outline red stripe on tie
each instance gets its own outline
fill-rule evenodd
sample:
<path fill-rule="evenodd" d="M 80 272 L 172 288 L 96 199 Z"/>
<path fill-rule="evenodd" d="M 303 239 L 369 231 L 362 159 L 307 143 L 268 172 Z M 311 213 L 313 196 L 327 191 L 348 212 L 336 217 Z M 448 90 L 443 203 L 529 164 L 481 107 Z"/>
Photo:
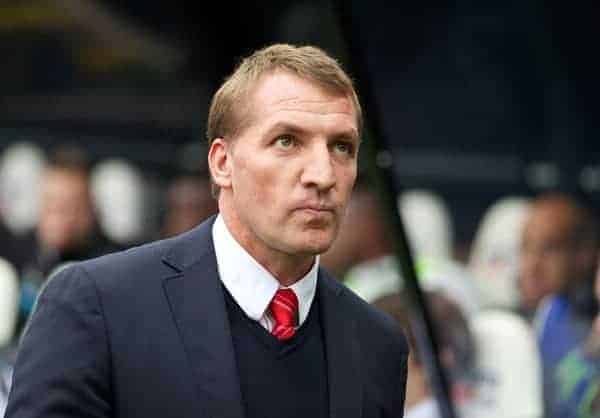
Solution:
<path fill-rule="evenodd" d="M 274 304 L 276 304 L 279 306 L 283 309 L 285 309 L 293 314 L 294 312 L 294 311 L 293 307 L 290 306 L 279 300 L 275 299 L 271 302 Z"/>
<path fill-rule="evenodd" d="M 294 297 L 290 297 L 285 293 L 276 293 L 275 298 L 278 300 L 284 301 L 291 306 L 295 306 L 297 303 L 297 299 L 294 293 Z"/>
<path fill-rule="evenodd" d="M 295 327 L 297 323 L 298 311 L 298 300 L 292 289 L 278 289 L 269 306 L 274 322 L 272 333 L 274 336 L 280 340 L 287 340 L 294 336 L 296 331 Z"/>

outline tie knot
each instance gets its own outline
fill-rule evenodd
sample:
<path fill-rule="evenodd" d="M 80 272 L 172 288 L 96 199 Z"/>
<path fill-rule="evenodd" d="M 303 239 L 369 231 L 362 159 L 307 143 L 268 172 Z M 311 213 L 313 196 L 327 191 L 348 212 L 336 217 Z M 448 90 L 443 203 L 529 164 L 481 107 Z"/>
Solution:
<path fill-rule="evenodd" d="M 283 340 L 291 338 L 295 332 L 295 327 L 298 322 L 298 300 L 296 295 L 292 289 L 279 289 L 276 293 L 271 302 L 269 307 L 275 323 L 272 333 L 279 339 Z"/>

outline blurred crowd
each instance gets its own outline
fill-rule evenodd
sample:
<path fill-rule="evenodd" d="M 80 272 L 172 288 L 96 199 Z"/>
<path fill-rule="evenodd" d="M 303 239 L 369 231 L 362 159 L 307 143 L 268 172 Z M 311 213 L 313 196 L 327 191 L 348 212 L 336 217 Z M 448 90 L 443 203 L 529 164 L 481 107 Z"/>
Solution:
<path fill-rule="evenodd" d="M 40 292 L 53 274 L 71 263 L 120 250 L 155 239 L 167 238 L 190 229 L 216 212 L 216 201 L 212 198 L 209 177 L 200 164 L 196 170 L 186 168 L 184 161 L 176 168 L 157 193 L 153 192 L 144 170 L 129 161 L 119 158 L 93 159 L 82 148 L 67 144 L 45 149 L 28 142 L 13 144 L 4 149 L 0 157 L 0 413 L 2 415 L 10 382 L 10 373 L 19 341 Z M 149 212 L 158 212 L 160 216 L 148 216 Z"/>
<path fill-rule="evenodd" d="M 441 363 L 446 371 L 455 408 L 460 417 L 499 417 L 600 418 L 600 290 L 598 221 L 593 207 L 582 196 L 561 191 L 544 191 L 535 196 L 505 196 L 490 206 L 480 221 L 466 259 L 456 257 L 452 217 L 443 199 L 434 190 L 404 190 L 398 198 L 398 206 L 412 250 L 418 281 L 423 290 L 434 328 Z M 414 327 L 421 326 L 413 304 L 399 274 L 399 263 L 393 251 L 393 238 L 378 206 L 379 201 L 367 185 L 357 184 L 339 237 L 321 261 L 364 299 L 391 314 L 406 331 L 412 350 L 409 357 L 406 418 L 440 417 L 440 411 L 434 399 L 434 392 Z"/>
<path fill-rule="evenodd" d="M 452 399 L 460 417 L 600 418 L 600 276 L 598 268 L 600 241 L 595 210 L 575 195 L 549 191 L 535 196 L 506 196 L 493 204 L 481 219 L 466 260 L 456 258 L 452 217 L 443 199 L 431 190 L 403 190 L 397 202 L 411 246 L 417 274 L 434 326 L 440 359 L 449 379 Z M 113 158 L 94 162 L 78 147 L 61 146 L 49 151 L 23 142 L 4 148 L 0 162 L 0 414 L 10 386 L 10 371 L 19 342 L 40 291 L 53 274 L 67 264 L 187 231 L 217 211 L 206 170 L 180 170 L 165 183 L 158 200 L 148 198 L 145 173 L 130 162 Z M 440 417 L 421 342 L 416 337 L 415 307 L 405 291 L 389 228 L 379 209 L 379 201 L 368 185 L 358 182 L 337 240 L 320 262 L 361 297 L 393 316 L 404 329 L 411 345 L 406 400 L 406 418 Z M 150 206 L 160 205 L 158 222 L 147 223 Z"/>

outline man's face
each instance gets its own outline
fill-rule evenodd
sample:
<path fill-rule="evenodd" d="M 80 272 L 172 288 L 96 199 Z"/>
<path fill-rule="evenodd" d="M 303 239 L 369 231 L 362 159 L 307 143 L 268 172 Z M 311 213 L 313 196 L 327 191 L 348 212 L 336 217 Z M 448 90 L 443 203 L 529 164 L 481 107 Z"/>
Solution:
<path fill-rule="evenodd" d="M 560 292 L 574 276 L 576 272 L 576 251 L 573 233 L 574 227 L 574 221 L 570 213 L 558 207 L 548 205 L 534 208 L 525 226 L 521 254 L 520 288 L 522 301 L 528 308 L 535 308 L 542 298 L 550 294 Z"/>
<path fill-rule="evenodd" d="M 52 169 L 46 174 L 43 186 L 42 201 L 38 231 L 38 236 L 45 247 L 60 251 L 70 250 L 75 246 L 92 230 L 94 223 L 94 218 L 87 180 L 83 175 L 72 171 L 57 169 Z"/>
<path fill-rule="evenodd" d="M 332 94 L 311 82 L 285 72 L 279 71 L 264 76 L 250 95 L 247 127 L 234 138 L 216 142 L 226 149 L 226 160 L 222 165 L 226 174 L 223 178 L 217 176 L 216 182 L 221 187 L 219 205 L 232 233 L 252 255 L 259 258 L 282 256 L 311 256 L 325 251 L 331 244 L 335 237 L 355 180 L 357 171 L 357 154 L 359 143 L 356 115 L 352 102 L 348 97 Z"/>

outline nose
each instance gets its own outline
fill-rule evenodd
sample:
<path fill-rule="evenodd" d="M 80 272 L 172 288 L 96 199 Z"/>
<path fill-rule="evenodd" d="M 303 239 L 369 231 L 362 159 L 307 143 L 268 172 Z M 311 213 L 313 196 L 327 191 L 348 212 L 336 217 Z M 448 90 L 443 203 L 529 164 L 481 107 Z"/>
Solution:
<path fill-rule="evenodd" d="M 328 146 L 324 145 L 316 147 L 307 157 L 302 174 L 301 179 L 302 184 L 307 187 L 313 187 L 321 191 L 325 191 L 332 188 L 336 183 L 336 178 L 332 158 Z"/>
<path fill-rule="evenodd" d="M 541 259 L 539 253 L 529 249 L 522 252 L 520 256 L 521 271 L 523 275 L 530 276 L 535 275 L 538 270 L 539 270 L 540 264 Z"/>

